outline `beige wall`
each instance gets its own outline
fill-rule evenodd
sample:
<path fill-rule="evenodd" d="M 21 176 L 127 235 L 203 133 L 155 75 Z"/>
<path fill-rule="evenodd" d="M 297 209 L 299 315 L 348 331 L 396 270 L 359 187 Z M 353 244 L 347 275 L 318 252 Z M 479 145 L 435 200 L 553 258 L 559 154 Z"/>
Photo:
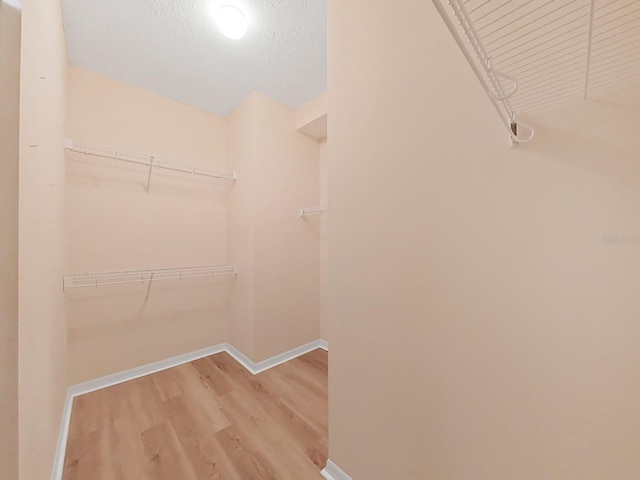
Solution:
<path fill-rule="evenodd" d="M 318 142 L 293 130 L 295 112 L 276 102 L 260 95 L 256 95 L 258 128 L 256 134 L 256 174 L 260 180 L 255 186 L 257 198 L 256 215 L 255 277 L 256 281 L 255 299 L 256 317 L 256 359 L 261 360 L 318 339 L 318 291 L 318 260 L 319 250 L 317 225 L 299 217 L 299 208 L 314 204 L 318 196 Z"/>
<path fill-rule="evenodd" d="M 298 209 L 318 203 L 318 142 L 294 131 L 295 112 L 255 93 L 226 120 L 72 66 L 69 73 L 68 138 L 218 167 L 228 166 L 239 173 L 236 185 L 177 174 L 153 173 L 149 195 L 145 191 L 146 169 L 67 152 L 67 273 L 152 267 L 227 263 L 239 266 L 239 277 L 155 283 L 146 301 L 147 285 L 130 285 L 66 291 L 69 324 L 69 377 L 72 384 L 227 341 L 257 362 L 318 338 L 318 261 L 319 223 L 299 218 Z"/>
<path fill-rule="evenodd" d="M 18 476 L 18 205 L 19 125 L 20 44 L 20 11 L 0 1 L 0 102 L 3 106 L 0 110 L 0 406 L 0 478 L 7 480 L 16 480 Z"/>
<path fill-rule="evenodd" d="M 635 136 L 640 117 L 637 88 L 601 100 L 552 110 L 529 119 L 539 128 L 535 142 L 515 150 L 506 149 L 506 132 L 430 1 L 410 0 L 405 2 L 329 0 L 329 130 L 331 163 L 329 172 L 330 324 L 330 458 L 357 480 L 407 479 L 584 480 L 632 480 L 640 477 L 640 423 L 638 367 L 640 257 L 637 245 L 605 246 L 602 236 L 640 236 L 640 176 L 637 166 L 640 151 Z"/>
<path fill-rule="evenodd" d="M 327 215 L 322 215 L 318 217 L 319 229 L 319 324 L 320 338 L 327 341 L 329 340 L 328 324 L 328 263 L 328 220 Z M 328 207 L 328 165 L 327 140 L 325 139 L 319 143 L 319 206 Z"/>
<path fill-rule="evenodd" d="M 309 342 L 318 338 L 318 274 L 318 257 L 319 253 L 318 226 L 299 217 L 299 208 L 316 204 L 318 196 L 318 143 L 294 130 L 295 112 L 259 94 L 252 94 L 229 118 L 229 160 L 244 185 L 233 192 L 229 210 L 230 259 L 240 267 L 239 289 L 234 289 L 233 305 L 236 309 L 230 325 L 230 342 L 254 360 L 259 361 Z"/>
<path fill-rule="evenodd" d="M 254 298 L 255 284 L 254 280 L 255 270 L 255 238 L 256 211 L 255 186 L 260 180 L 253 167 L 256 160 L 256 104 L 251 95 L 228 116 L 227 133 L 227 148 L 229 165 L 239 175 L 239 180 L 229 196 L 227 224 L 228 224 L 229 252 L 229 261 L 240 269 L 231 295 L 228 340 L 232 345 L 250 358 L 256 359 L 254 315 L 255 303 Z"/>
<path fill-rule="evenodd" d="M 23 4 L 22 23 L 20 114 L 19 219 L 19 463 L 21 480 L 41 480 L 50 477 L 54 451 L 59 430 L 66 387 L 66 328 L 64 302 L 61 280 L 64 268 L 64 203 L 65 169 L 63 151 L 66 75 L 67 65 L 60 4 L 59 0 L 24 0 Z"/>
<path fill-rule="evenodd" d="M 150 193 L 146 194 L 147 168 L 68 152 L 67 157 L 67 273 L 222 264 L 227 264 L 226 204 L 229 192 L 234 188 L 231 182 L 166 171 L 154 171 L 151 178 Z M 71 384 L 210 346 L 226 341 L 227 306 L 234 279 L 226 277 L 154 282 L 147 301 L 147 284 L 110 286 L 65 291 L 69 323 L 69 375 Z M 72 66 L 69 75 L 69 91 L 67 136 L 73 139 L 210 167 L 226 167 L 226 119 Z"/>

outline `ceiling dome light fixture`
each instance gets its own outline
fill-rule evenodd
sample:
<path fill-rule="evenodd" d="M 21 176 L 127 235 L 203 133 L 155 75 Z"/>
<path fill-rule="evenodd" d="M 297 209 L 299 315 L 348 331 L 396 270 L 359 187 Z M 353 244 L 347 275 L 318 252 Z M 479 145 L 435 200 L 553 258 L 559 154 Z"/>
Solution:
<path fill-rule="evenodd" d="M 217 9 L 215 13 L 215 22 L 222 33 L 227 37 L 234 40 L 240 39 L 245 36 L 247 29 L 247 19 L 243 12 L 237 7 L 230 5 L 224 5 Z"/>

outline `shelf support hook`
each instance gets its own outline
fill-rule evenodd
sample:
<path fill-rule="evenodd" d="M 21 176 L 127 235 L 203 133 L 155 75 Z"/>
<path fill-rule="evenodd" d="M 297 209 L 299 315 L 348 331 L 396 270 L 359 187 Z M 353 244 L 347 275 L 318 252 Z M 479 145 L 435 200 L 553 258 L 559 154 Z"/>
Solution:
<path fill-rule="evenodd" d="M 153 165 L 154 158 L 153 155 L 150 159 L 148 175 L 146 189 L 147 194 L 150 193 L 150 183 Z"/>
<path fill-rule="evenodd" d="M 149 300 L 150 294 L 150 292 L 155 272 L 152 272 L 150 275 L 148 288 L 145 300 L 145 302 Z"/>

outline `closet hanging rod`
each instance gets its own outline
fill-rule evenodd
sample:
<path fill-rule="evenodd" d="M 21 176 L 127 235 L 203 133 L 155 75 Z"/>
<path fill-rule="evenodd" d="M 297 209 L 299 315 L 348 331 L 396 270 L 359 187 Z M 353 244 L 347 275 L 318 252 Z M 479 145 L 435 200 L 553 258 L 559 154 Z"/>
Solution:
<path fill-rule="evenodd" d="M 328 213 L 328 209 L 325 207 L 310 207 L 306 208 L 302 208 L 300 211 L 300 215 L 301 217 L 314 215 L 318 215 Z"/>
<path fill-rule="evenodd" d="M 214 178 L 218 178 L 230 180 L 237 180 L 237 175 L 233 172 L 223 169 L 204 167 L 198 165 L 181 163 L 169 160 L 156 156 L 125 151 L 106 146 L 99 145 L 82 142 L 72 139 L 65 139 L 65 150 L 103 158 L 107 158 L 119 161 L 146 166 L 150 169 L 162 169 L 202 176 Z"/>
<path fill-rule="evenodd" d="M 213 266 L 200 266 L 129 270 L 87 273 L 70 275 L 63 278 L 63 288 L 66 289 L 82 287 L 96 287 L 106 285 L 114 285 L 136 283 L 142 283 L 160 280 L 179 280 L 191 278 L 205 277 L 225 275 L 233 275 L 237 274 L 237 267 L 228 265 L 217 265 Z"/>

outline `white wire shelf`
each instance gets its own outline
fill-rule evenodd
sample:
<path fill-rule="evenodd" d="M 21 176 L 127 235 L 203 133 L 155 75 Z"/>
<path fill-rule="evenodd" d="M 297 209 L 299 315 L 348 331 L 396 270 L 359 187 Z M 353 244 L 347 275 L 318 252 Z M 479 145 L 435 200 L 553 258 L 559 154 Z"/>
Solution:
<path fill-rule="evenodd" d="M 588 98 L 590 94 L 606 88 L 636 81 L 640 73 L 640 0 L 432 0 L 507 127 L 514 142 L 528 141 L 533 138 L 534 130 L 520 121 L 521 114 L 554 105 Z"/>
<path fill-rule="evenodd" d="M 323 214 L 328 213 L 328 211 L 327 207 L 307 207 L 309 208 L 304 208 L 300 209 L 300 215 L 301 217 L 308 216 L 319 215 Z"/>
<path fill-rule="evenodd" d="M 148 167 L 147 188 L 147 192 L 149 191 L 151 175 L 154 169 L 161 169 L 194 175 L 236 181 L 237 177 L 236 173 L 225 169 L 213 168 L 181 163 L 166 159 L 156 156 L 125 151 L 106 146 L 99 145 L 82 142 L 72 139 L 65 139 L 65 149 L 69 151 L 76 152 L 97 157 L 111 159 L 128 163 L 140 165 Z"/>
<path fill-rule="evenodd" d="M 150 282 L 160 280 L 180 280 L 193 278 L 219 276 L 222 275 L 233 275 L 237 274 L 237 270 L 236 266 L 222 265 L 214 266 L 198 266 L 169 268 L 149 269 L 129 270 L 78 274 L 70 275 L 64 277 L 63 286 L 65 290 L 73 288 L 86 287 L 96 287 L 100 286 Z"/>

